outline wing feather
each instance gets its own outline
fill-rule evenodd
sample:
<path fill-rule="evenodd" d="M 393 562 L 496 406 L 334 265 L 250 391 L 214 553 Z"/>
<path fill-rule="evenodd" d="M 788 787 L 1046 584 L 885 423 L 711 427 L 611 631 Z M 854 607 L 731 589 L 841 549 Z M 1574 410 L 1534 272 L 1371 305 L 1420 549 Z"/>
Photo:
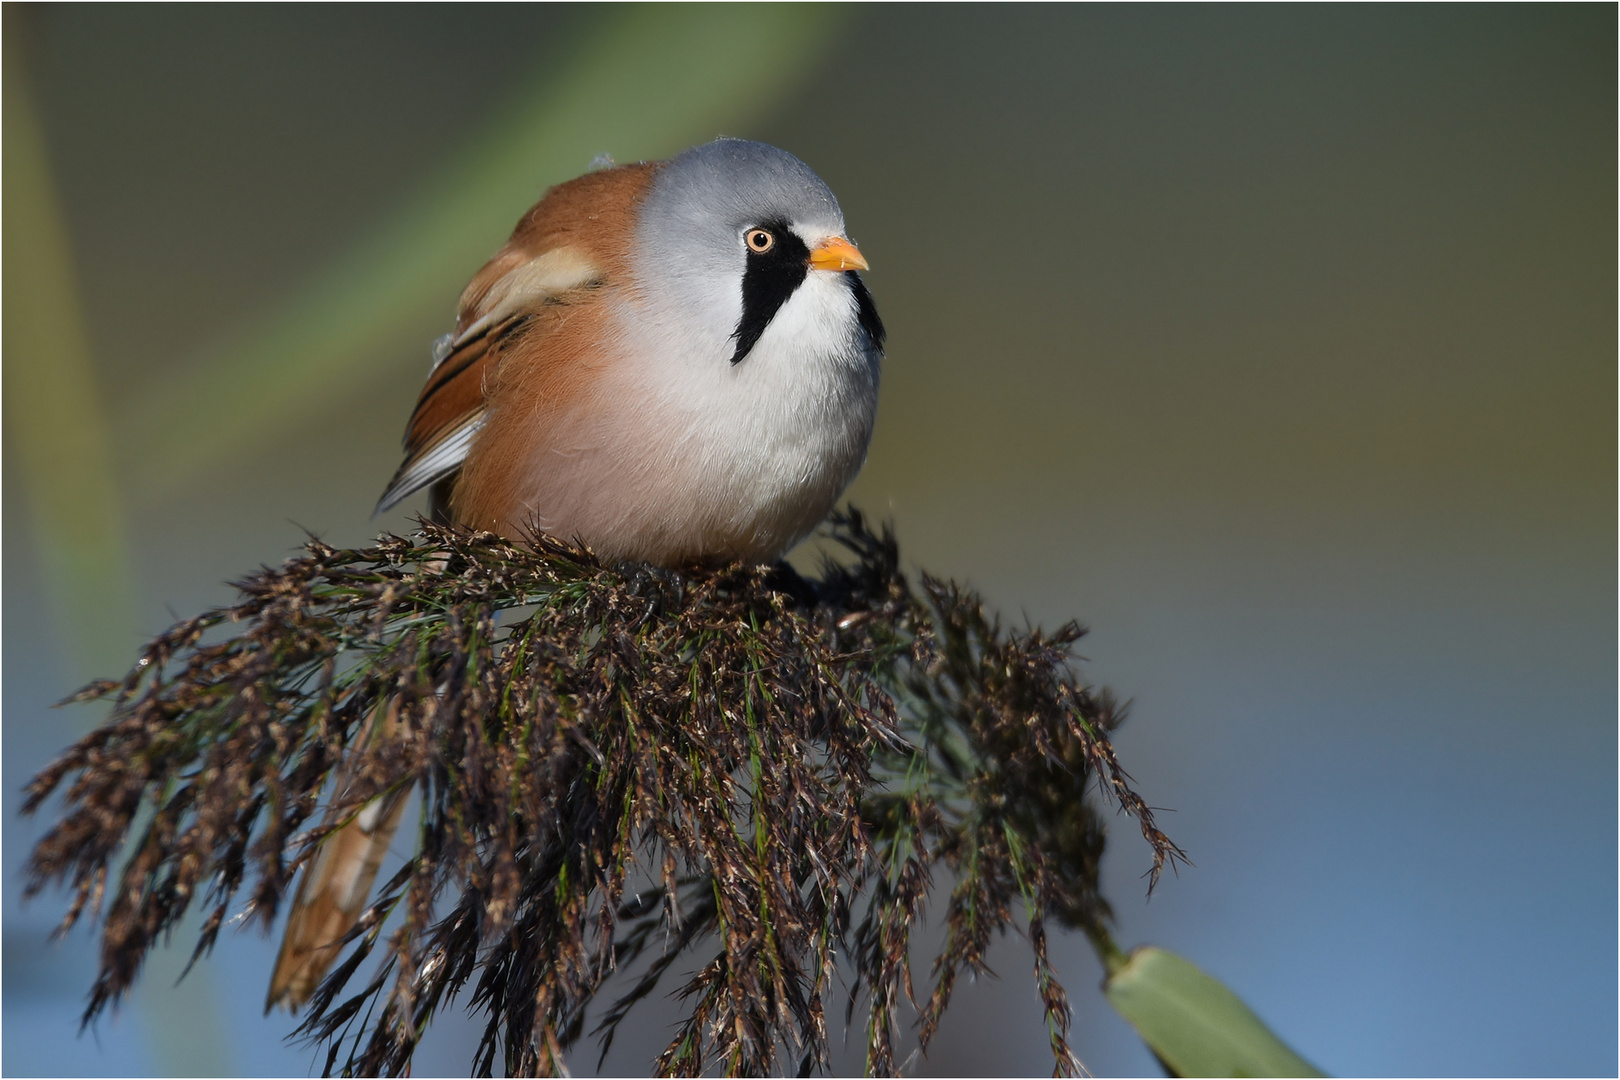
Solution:
<path fill-rule="evenodd" d="M 456 426 L 445 432 L 442 437 L 410 454 L 400 468 L 377 504 L 375 513 L 384 513 L 412 494 L 444 478 L 460 468 L 474 437 L 483 426 L 484 411 L 479 409 Z"/>
<path fill-rule="evenodd" d="M 456 476 L 489 416 L 487 395 L 495 384 L 502 351 L 525 336 L 531 325 L 552 322 L 534 317 L 556 304 L 581 303 L 608 279 L 622 272 L 636 202 L 656 166 L 637 164 L 591 173 L 553 188 L 518 224 L 507 244 L 474 276 L 461 297 L 455 330 L 434 345 L 435 363 L 407 427 L 404 460 L 379 501 L 376 513 L 386 511 L 417 491 Z"/>
<path fill-rule="evenodd" d="M 376 513 L 384 512 L 417 491 L 458 470 L 484 419 L 484 383 L 494 347 L 506 326 L 463 343 L 435 366 L 420 396 L 409 423 L 404 442 L 405 458 L 377 504 Z"/>

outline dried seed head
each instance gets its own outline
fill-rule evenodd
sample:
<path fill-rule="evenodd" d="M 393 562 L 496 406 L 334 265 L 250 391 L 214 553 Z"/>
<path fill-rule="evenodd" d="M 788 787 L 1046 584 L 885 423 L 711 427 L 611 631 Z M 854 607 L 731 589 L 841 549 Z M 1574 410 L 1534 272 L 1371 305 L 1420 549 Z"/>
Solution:
<path fill-rule="evenodd" d="M 86 1021 L 127 990 L 147 952 L 200 895 L 206 914 L 198 956 L 209 950 L 239 891 L 250 895 L 238 919 L 271 921 L 294 874 L 329 833 L 380 794 L 414 786 L 423 807 L 418 851 L 380 890 L 312 1000 L 301 1033 L 331 1046 L 328 1071 L 402 1074 L 425 1023 L 459 993 L 487 1019 L 474 1070 L 522 1075 L 563 1070 L 563 1055 L 612 973 L 640 964 L 595 1028 L 605 1052 L 619 1024 L 684 955 L 707 957 L 678 991 L 690 1011 L 656 1065 L 663 1072 L 773 1072 L 826 1066 L 829 1040 L 825 1010 L 843 964 L 847 1018 L 863 1002 L 871 1071 L 894 1072 L 901 1002 L 915 1002 L 909 940 L 942 863 L 951 874 L 947 935 L 920 1018 L 925 1050 L 962 970 L 981 971 L 989 939 L 1024 910 L 1058 1070 L 1079 1068 L 1066 1039 L 1070 1006 L 1046 958 L 1045 917 L 1095 933 L 1110 916 L 1096 885 L 1104 826 L 1085 793 L 1092 779 L 1140 823 L 1158 868 L 1183 856 L 1156 828 L 1107 741 L 1123 710 L 1075 678 L 1070 649 L 1081 630 L 1007 632 L 970 592 L 928 577 L 916 591 L 899 571 L 896 541 L 852 512 L 834 518 L 831 535 L 849 557 L 807 582 L 785 565 L 671 571 L 600 565 L 589 552 L 540 536 L 527 545 L 424 523 L 419 534 L 349 551 L 310 540 L 303 555 L 242 580 L 239 603 L 182 623 L 152 642 L 125 681 L 93 684 L 81 696 L 112 701 L 112 716 L 29 785 L 31 811 L 71 777 L 63 814 L 29 861 L 30 892 L 60 880 L 74 890 L 65 925 L 100 908 L 110 865 L 129 853 L 102 924 L 104 950 Z M 393 719 L 390 739 L 363 737 L 380 709 Z M 381 963 L 370 981 L 353 978 L 374 951 Z"/>

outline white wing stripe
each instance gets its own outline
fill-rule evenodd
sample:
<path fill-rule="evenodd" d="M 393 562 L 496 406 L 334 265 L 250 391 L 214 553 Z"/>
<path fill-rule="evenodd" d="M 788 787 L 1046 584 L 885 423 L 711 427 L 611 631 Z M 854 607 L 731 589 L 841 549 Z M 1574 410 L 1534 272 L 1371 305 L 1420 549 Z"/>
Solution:
<path fill-rule="evenodd" d="M 413 493 L 429 485 L 460 466 L 465 458 L 473 438 L 483 425 L 485 416 L 480 412 L 463 423 L 398 474 L 378 503 L 375 513 L 385 512 Z"/>

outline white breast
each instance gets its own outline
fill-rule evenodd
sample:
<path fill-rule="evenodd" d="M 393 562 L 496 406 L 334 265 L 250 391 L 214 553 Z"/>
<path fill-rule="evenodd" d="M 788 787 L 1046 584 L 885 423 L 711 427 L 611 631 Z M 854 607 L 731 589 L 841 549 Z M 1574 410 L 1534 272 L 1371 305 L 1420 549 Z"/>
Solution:
<path fill-rule="evenodd" d="M 733 319 L 692 317 L 694 313 L 636 292 L 615 295 L 616 325 L 603 351 L 613 358 L 594 392 L 546 439 L 548 459 L 528 471 L 534 481 L 524 500 L 545 532 L 584 540 L 606 559 L 634 558 L 669 564 L 695 558 L 774 559 L 815 528 L 862 466 L 875 419 L 880 359 L 859 328 L 854 294 L 840 275 L 814 270 L 779 310 L 748 357 L 731 365 Z"/>

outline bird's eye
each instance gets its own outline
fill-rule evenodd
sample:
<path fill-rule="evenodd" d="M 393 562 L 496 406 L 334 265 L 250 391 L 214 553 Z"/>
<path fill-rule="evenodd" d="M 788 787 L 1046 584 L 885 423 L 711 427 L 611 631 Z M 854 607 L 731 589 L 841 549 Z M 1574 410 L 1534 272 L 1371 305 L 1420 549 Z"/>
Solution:
<path fill-rule="evenodd" d="M 745 241 L 750 251 L 760 254 L 768 252 L 774 247 L 775 241 L 774 234 L 764 229 L 757 228 L 748 230 L 745 236 Z"/>

